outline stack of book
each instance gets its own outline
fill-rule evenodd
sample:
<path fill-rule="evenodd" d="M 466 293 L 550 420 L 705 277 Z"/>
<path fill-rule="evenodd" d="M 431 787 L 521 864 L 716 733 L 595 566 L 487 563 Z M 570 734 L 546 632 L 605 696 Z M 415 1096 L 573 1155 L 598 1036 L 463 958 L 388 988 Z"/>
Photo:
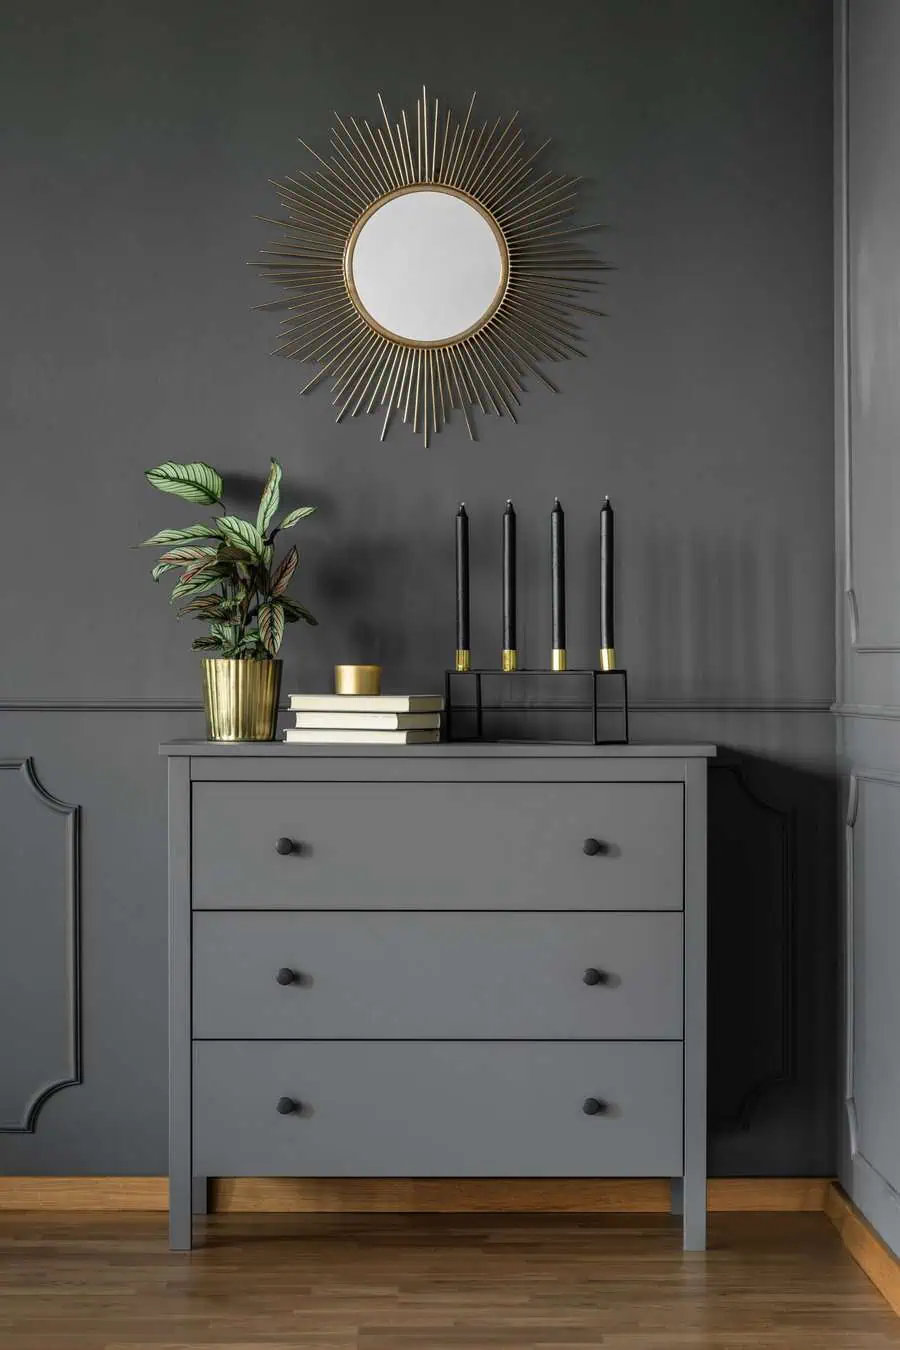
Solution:
<path fill-rule="evenodd" d="M 288 728 L 283 735 L 288 742 L 315 744 L 327 743 L 389 744 L 398 745 L 437 743 L 440 739 L 441 715 L 445 700 L 439 695 L 379 695 L 295 694 L 290 696 L 290 707 L 296 716 L 296 728 Z"/>

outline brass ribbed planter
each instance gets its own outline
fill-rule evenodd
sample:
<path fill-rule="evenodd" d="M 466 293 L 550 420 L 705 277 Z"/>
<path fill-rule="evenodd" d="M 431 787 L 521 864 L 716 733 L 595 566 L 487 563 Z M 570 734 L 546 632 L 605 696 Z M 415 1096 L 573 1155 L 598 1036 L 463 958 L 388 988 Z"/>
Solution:
<path fill-rule="evenodd" d="M 282 668 L 281 660 L 247 660 L 208 658 L 203 660 L 204 696 L 208 740 L 233 742 L 252 741 L 271 741 L 275 737 Z"/>

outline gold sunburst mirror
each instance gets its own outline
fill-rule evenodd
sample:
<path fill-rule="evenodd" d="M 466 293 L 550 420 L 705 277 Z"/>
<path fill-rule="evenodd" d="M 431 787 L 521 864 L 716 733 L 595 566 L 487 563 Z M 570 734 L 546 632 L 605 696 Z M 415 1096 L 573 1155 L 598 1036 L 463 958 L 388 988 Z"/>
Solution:
<path fill-rule="evenodd" d="M 327 159 L 300 140 L 316 164 L 274 183 L 286 217 L 261 219 L 280 228 L 283 237 L 257 266 L 287 295 L 256 308 L 283 312 L 276 354 L 320 367 L 301 394 L 330 379 L 337 419 L 383 410 L 381 440 L 396 416 L 429 441 L 459 408 L 473 440 L 475 410 L 515 420 L 530 375 L 557 391 L 541 364 L 585 354 L 578 344 L 578 316 L 602 313 L 582 302 L 600 284 L 605 266 L 577 238 L 598 225 L 573 225 L 578 178 L 541 171 L 537 161 L 549 142 L 528 153 L 515 113 L 501 130 L 501 119 L 477 127 L 474 93 L 462 119 L 423 90 L 412 115 L 392 121 L 379 93 L 383 126 L 336 115 Z"/>

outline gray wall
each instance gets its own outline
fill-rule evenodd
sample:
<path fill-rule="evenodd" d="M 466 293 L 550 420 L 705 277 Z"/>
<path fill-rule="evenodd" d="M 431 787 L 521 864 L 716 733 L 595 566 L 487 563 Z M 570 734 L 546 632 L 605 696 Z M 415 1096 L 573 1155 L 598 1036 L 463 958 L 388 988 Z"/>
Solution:
<path fill-rule="evenodd" d="M 900 570 L 900 399 L 898 329 L 900 296 L 900 8 L 890 0 L 854 0 L 848 9 L 838 3 L 837 14 L 837 338 L 838 362 L 836 440 L 839 744 L 844 779 L 846 1032 L 844 1054 L 841 1172 L 848 1193 L 900 1254 L 900 989 L 896 970 L 900 936 L 900 608 L 897 581 Z"/>
<path fill-rule="evenodd" d="M 200 731 L 197 663 L 132 542 L 194 513 L 146 487 L 140 470 L 165 458 L 208 458 L 231 479 L 260 478 L 273 452 L 284 461 L 290 499 L 321 507 L 304 531 L 302 596 L 323 620 L 317 631 L 288 634 L 286 687 L 326 688 L 335 660 L 382 660 L 390 687 L 436 688 L 453 646 L 452 513 L 464 497 L 473 520 L 475 658 L 490 662 L 499 644 L 499 519 L 507 495 L 520 509 L 525 658 L 541 663 L 550 638 L 544 558 L 548 509 L 557 493 L 569 512 L 570 659 L 590 663 L 597 643 L 597 509 L 605 491 L 616 501 L 620 541 L 619 652 L 630 673 L 637 738 L 717 740 L 727 751 L 712 789 L 712 1168 L 720 1172 L 828 1172 L 834 1164 L 835 875 L 833 851 L 833 548 L 831 288 L 831 23 L 820 0 L 569 0 L 552 10 L 537 0 L 457 0 L 449 13 L 411 3 L 101 3 L 20 5 L 0 50 L 4 202 L 0 258 L 4 455 L 0 756 L 32 759 L 52 796 L 82 808 L 77 820 L 38 796 L 15 768 L 0 776 L 0 812 L 8 845 L 0 858 L 9 974 L 0 1001 L 0 1124 L 15 1129 L 40 1088 L 80 1074 L 73 1058 L 68 830 L 80 839 L 82 1083 L 49 1097 L 32 1134 L 0 1134 L 0 1165 L 10 1172 L 159 1172 L 165 1168 L 164 778 L 156 743 Z M 268 237 L 253 215 L 273 213 L 268 180 L 301 162 L 296 136 L 325 141 L 332 109 L 370 116 L 379 88 L 394 107 L 412 99 L 421 80 L 459 105 L 477 88 L 487 116 L 519 110 L 534 141 L 553 135 L 552 166 L 585 175 L 583 218 L 609 223 L 597 244 L 616 266 L 605 297 L 609 319 L 588 322 L 589 360 L 556 367 L 560 397 L 534 389 L 518 427 L 492 420 L 475 446 L 454 426 L 427 451 L 402 428 L 382 447 L 371 420 L 335 428 L 326 392 L 299 401 L 300 368 L 271 358 L 273 320 L 248 310 L 268 297 L 245 263 Z"/>

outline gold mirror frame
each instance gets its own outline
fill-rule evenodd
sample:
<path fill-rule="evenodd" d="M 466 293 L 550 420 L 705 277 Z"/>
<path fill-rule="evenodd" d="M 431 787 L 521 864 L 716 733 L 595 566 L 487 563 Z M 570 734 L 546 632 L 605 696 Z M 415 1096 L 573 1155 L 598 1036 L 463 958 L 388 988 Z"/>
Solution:
<path fill-rule="evenodd" d="M 283 231 L 277 247 L 261 253 L 278 260 L 254 264 L 287 295 L 256 309 L 286 312 L 274 354 L 320 366 L 317 374 L 300 390 L 303 395 L 330 377 L 337 420 L 385 408 L 380 439 L 384 440 L 395 413 L 423 435 L 424 445 L 448 422 L 454 407 L 461 411 L 471 440 L 475 440 L 474 410 L 515 420 L 529 374 L 537 377 L 553 392 L 559 391 L 540 364 L 586 354 L 578 345 L 577 315 L 603 313 L 580 302 L 603 282 L 591 273 L 608 270 L 576 237 L 601 226 L 568 224 L 575 210 L 577 178 L 538 171 L 535 163 L 549 140 L 527 156 L 515 113 L 500 132 L 500 119 L 475 131 L 473 94 L 463 121 L 428 97 L 424 87 L 416 103 L 414 131 L 405 109 L 393 126 L 379 93 L 384 128 L 350 117 L 349 126 L 336 114 L 328 160 L 300 141 L 320 167 L 273 183 L 288 218 L 257 217 Z M 492 304 L 472 327 L 444 342 L 402 339 L 377 324 L 357 296 L 352 275 L 353 248 L 366 221 L 387 201 L 410 192 L 432 189 L 456 195 L 482 213 L 499 242 L 504 274 Z"/>

